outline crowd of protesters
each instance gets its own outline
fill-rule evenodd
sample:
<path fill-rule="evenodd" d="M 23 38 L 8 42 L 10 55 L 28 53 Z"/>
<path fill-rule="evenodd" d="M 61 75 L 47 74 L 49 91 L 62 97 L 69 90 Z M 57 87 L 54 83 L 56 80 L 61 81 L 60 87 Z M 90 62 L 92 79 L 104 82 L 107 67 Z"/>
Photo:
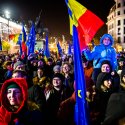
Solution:
<path fill-rule="evenodd" d="M 18 53 L 14 54 L 2 55 L 0 57 L 0 81 L 1 89 L 0 100 L 1 104 L 0 111 L 0 125 L 48 125 L 52 124 L 57 125 L 75 125 L 74 116 L 74 108 L 76 100 L 75 89 L 75 84 L 76 84 L 74 76 L 74 61 L 73 54 L 64 54 L 59 56 L 51 53 L 51 57 L 45 58 L 45 55 L 41 52 L 42 53 L 33 53 L 23 59 Z M 89 110 L 89 125 L 125 125 L 125 107 L 124 109 L 125 101 L 124 97 L 125 95 L 125 52 L 117 53 L 112 46 L 114 41 L 111 35 L 105 33 L 100 40 L 100 45 L 94 47 L 92 51 L 87 48 L 83 51 L 81 55 L 85 78 L 86 90 L 86 100 L 88 104 Z"/>

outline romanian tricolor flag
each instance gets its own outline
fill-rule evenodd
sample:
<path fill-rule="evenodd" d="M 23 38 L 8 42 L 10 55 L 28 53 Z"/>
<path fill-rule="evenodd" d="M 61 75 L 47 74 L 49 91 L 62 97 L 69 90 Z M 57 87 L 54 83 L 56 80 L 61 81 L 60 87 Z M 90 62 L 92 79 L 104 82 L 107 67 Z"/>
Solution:
<path fill-rule="evenodd" d="M 15 43 L 19 42 L 18 41 L 18 38 L 20 34 L 11 34 L 10 36 L 9 34 L 9 39 L 13 41 Z"/>
<path fill-rule="evenodd" d="M 21 43 L 22 51 L 22 56 L 26 56 L 27 54 L 27 47 L 25 41 L 26 43 L 26 33 L 23 25 L 22 30 L 22 45 Z"/>
<path fill-rule="evenodd" d="M 66 3 L 68 7 L 68 11 L 70 20 L 70 32 L 71 36 L 73 34 L 72 30 L 72 26 L 75 25 L 77 28 L 78 32 L 78 36 L 80 43 L 80 50 L 82 50 L 86 47 L 89 42 L 91 42 L 91 41 L 98 30 L 104 23 L 102 20 L 93 13 L 90 11 L 85 7 L 79 3 L 75 0 L 65 0 Z"/>

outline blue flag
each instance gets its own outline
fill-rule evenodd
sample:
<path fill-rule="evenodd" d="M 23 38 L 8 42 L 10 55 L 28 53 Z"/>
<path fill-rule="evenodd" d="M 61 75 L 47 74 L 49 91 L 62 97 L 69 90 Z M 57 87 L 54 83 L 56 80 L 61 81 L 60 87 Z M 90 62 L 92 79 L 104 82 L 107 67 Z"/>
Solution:
<path fill-rule="evenodd" d="M 71 49 L 71 44 L 69 44 L 68 47 L 68 55 L 71 55 L 72 54 Z"/>
<path fill-rule="evenodd" d="M 30 32 L 28 38 L 27 44 L 28 48 L 28 55 L 32 54 L 30 53 L 34 53 L 34 52 L 36 41 L 35 28 L 33 22 L 32 24 L 32 28 L 31 26 Z"/>
<path fill-rule="evenodd" d="M 58 41 L 57 44 L 57 53 L 60 57 L 62 54 L 62 49 Z"/>
<path fill-rule="evenodd" d="M 79 43 L 77 30 L 75 26 L 73 26 L 73 35 L 74 51 L 74 69 L 75 75 L 76 91 L 75 89 L 76 93 L 76 98 L 75 113 L 75 119 L 76 125 L 88 125 L 88 108 L 86 98 L 86 87 L 84 73 L 82 65 L 82 61 L 80 52 L 80 48 Z"/>
<path fill-rule="evenodd" d="M 44 54 L 46 58 L 50 57 L 50 52 L 48 44 L 48 36 L 46 36 L 45 48 L 44 53 Z"/>
<path fill-rule="evenodd" d="M 20 49 L 20 55 L 22 55 L 22 34 L 20 34 L 18 38 L 17 44 L 19 45 Z"/>

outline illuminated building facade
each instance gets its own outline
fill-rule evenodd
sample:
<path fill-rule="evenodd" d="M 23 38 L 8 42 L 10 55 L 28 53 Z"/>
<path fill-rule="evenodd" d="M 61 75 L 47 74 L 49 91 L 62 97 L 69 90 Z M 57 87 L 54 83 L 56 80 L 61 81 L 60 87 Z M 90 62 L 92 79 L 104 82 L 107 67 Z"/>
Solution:
<path fill-rule="evenodd" d="M 116 44 L 122 46 L 122 48 L 125 48 L 125 0 L 115 0 L 115 4 L 110 10 L 109 14 L 107 18 L 107 23 L 108 33 L 112 35 L 114 39 Z"/>

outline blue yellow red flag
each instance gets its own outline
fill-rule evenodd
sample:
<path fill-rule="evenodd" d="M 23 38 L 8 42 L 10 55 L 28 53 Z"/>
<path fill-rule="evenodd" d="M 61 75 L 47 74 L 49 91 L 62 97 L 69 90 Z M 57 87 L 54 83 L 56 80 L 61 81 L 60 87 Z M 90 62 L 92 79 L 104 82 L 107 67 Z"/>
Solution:
<path fill-rule="evenodd" d="M 98 30 L 104 23 L 102 20 L 89 10 L 85 7 L 79 3 L 75 0 L 65 0 L 66 4 L 68 8 L 69 17 L 70 21 L 70 34 L 73 35 L 72 28 L 72 27 L 74 24 L 77 28 L 80 47 L 81 52 L 86 46 L 87 46 L 90 41 L 91 43 L 91 41 Z"/>

